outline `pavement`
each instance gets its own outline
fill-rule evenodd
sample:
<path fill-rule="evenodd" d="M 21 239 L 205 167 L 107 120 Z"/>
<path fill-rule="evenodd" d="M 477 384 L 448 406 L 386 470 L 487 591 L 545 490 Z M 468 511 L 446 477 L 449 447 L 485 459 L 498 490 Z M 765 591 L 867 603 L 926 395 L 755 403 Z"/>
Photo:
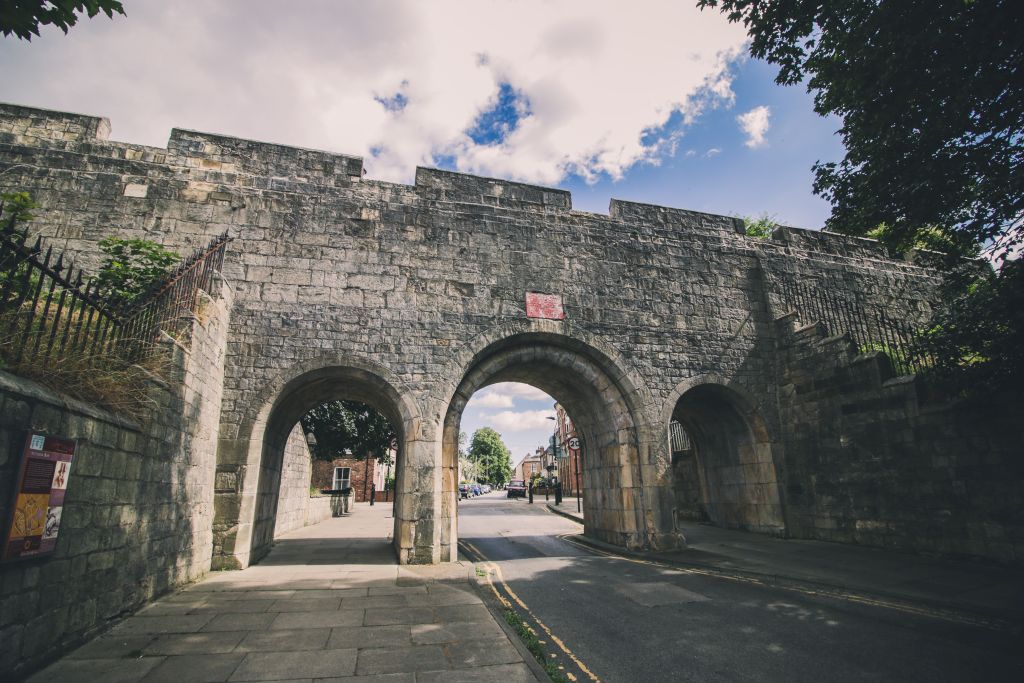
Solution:
<path fill-rule="evenodd" d="M 685 549 L 672 552 L 629 554 L 674 566 L 705 569 L 722 575 L 739 576 L 762 580 L 771 585 L 799 585 L 828 592 L 900 601 L 974 615 L 982 620 L 999 621 L 1018 629 L 1024 624 L 1024 570 L 988 564 L 912 554 L 846 544 L 778 538 L 743 531 L 724 529 L 697 523 L 686 523 L 681 527 L 688 543 Z M 584 519 L 575 510 L 575 501 L 567 500 L 559 507 L 550 502 L 547 509 L 582 524 Z M 622 550 L 579 536 L 580 540 L 596 548 L 617 553 Z"/>
<path fill-rule="evenodd" d="M 391 505 L 356 505 L 352 514 L 298 530 L 279 538 L 268 557 L 243 571 L 217 572 L 183 590 L 157 600 L 29 679 L 33 681 L 108 683 L 124 681 L 211 683 L 223 681 L 342 681 L 349 683 L 373 679 L 398 682 L 475 681 L 532 682 L 538 680 L 536 664 L 504 623 L 498 622 L 476 592 L 473 565 L 463 562 L 432 566 L 398 566 L 390 542 L 392 528 Z"/>

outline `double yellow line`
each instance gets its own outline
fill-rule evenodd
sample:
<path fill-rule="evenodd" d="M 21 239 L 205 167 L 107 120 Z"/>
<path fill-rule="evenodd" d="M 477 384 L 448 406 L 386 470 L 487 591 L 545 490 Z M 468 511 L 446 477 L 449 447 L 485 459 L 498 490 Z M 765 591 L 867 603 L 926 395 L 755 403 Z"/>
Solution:
<path fill-rule="evenodd" d="M 459 542 L 470 557 L 485 570 L 485 578 L 488 585 L 501 604 L 510 610 L 517 611 L 515 605 L 526 614 L 547 636 L 578 669 L 582 674 L 595 683 L 599 683 L 600 679 L 575 655 L 562 639 L 555 635 L 547 625 L 537 617 L 522 599 L 511 588 L 505 580 L 500 566 L 486 558 L 481 551 L 468 541 L 460 540 Z M 569 671 L 565 671 L 566 677 L 573 681 L 577 681 L 578 677 Z M 501 589 L 492 580 L 492 576 L 496 577 Z M 536 634 L 535 630 L 527 624 L 528 628 Z"/>

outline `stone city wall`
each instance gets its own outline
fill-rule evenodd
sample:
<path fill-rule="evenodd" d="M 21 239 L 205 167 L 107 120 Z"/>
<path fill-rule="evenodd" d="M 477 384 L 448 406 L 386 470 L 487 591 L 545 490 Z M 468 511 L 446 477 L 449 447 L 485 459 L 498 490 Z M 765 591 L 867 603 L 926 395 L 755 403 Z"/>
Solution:
<path fill-rule="evenodd" d="M 293 530 L 323 521 L 331 517 L 330 497 L 311 495 L 312 462 L 310 452 L 299 424 L 290 433 L 285 449 L 280 490 L 278 497 L 276 520 L 274 531 L 275 538 Z"/>
<path fill-rule="evenodd" d="M 210 570 L 212 547 L 213 491 L 230 292 L 225 286 L 216 300 L 202 295 L 188 348 L 168 340 L 171 364 L 169 385 L 154 381 L 149 393 L 153 404 L 149 419 L 137 424 L 53 392 L 33 382 L 0 371 L 0 515 L 5 523 L 26 434 L 30 431 L 78 440 L 69 481 L 54 555 L 0 565 L 0 679 L 15 671 L 26 671 L 104 629 L 109 623 L 173 588 L 197 579 Z"/>
<path fill-rule="evenodd" d="M 457 387 L 495 349 L 515 339 L 534 341 L 520 356 L 524 371 L 487 366 L 504 377 L 543 385 L 559 400 L 585 377 L 573 370 L 574 359 L 589 358 L 589 393 L 607 390 L 608 406 L 575 405 L 577 423 L 622 424 L 614 435 L 625 447 L 606 448 L 586 479 L 603 488 L 590 498 L 590 531 L 601 538 L 640 546 L 671 537 L 675 526 L 672 479 L 665 425 L 681 392 L 696 382 L 711 381 L 743 390 L 774 433 L 780 433 L 773 318 L 785 312 L 780 285 L 788 280 L 841 289 L 860 302 L 885 306 L 898 317 L 915 318 L 926 313 L 935 281 L 928 269 L 885 258 L 873 241 L 785 228 L 766 240 L 747 237 L 733 218 L 614 200 L 607 215 L 572 210 L 567 191 L 420 168 L 413 186 L 365 180 L 359 158 L 174 129 L 166 150 L 108 141 L 104 120 L 2 104 L 0 111 L 0 157 L 3 189 L 29 190 L 41 205 L 31 229 L 78 254 L 84 264 L 97 262 L 96 242 L 109 234 L 150 238 L 179 249 L 200 246 L 227 229 L 232 236 L 224 272 L 235 293 L 226 363 L 218 465 L 219 521 L 215 529 L 215 552 L 227 567 L 250 562 L 250 548 L 269 546 L 283 445 L 275 445 L 264 460 L 261 431 L 277 411 L 299 410 L 305 392 L 293 391 L 288 406 L 278 401 L 284 387 L 335 367 L 354 368 L 376 405 L 405 421 L 398 486 L 396 543 L 403 561 L 435 561 L 451 548 L 454 508 L 440 473 L 443 423 Z M 540 321 L 525 316 L 526 292 L 560 295 L 566 318 Z M 545 348 L 557 348 L 544 363 L 561 363 L 565 374 L 558 378 L 537 368 Z M 338 382 L 340 393 L 356 385 Z"/>
<path fill-rule="evenodd" d="M 905 551 L 917 551 L 977 557 L 1012 563 L 1024 563 L 1024 460 L 1021 456 L 1021 401 L 980 406 L 977 402 L 923 401 L 920 381 L 913 376 L 895 377 L 887 357 L 879 353 L 859 355 L 847 336 L 830 336 L 818 323 L 798 328 L 794 315 L 781 319 L 780 389 L 786 475 L 784 489 L 789 535 L 796 537 L 861 544 Z"/>

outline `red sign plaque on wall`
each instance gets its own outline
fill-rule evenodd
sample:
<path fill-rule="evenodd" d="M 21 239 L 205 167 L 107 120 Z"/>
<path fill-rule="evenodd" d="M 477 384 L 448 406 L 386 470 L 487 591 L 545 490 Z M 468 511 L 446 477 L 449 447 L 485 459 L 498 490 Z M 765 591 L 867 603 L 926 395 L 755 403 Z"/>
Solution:
<path fill-rule="evenodd" d="M 565 318 L 561 295 L 551 294 L 546 294 L 531 292 L 527 292 L 526 297 L 526 310 L 528 318 L 535 318 L 561 320 Z"/>
<path fill-rule="evenodd" d="M 6 531 L 2 560 L 7 561 L 47 555 L 54 551 L 61 524 L 62 511 L 67 484 L 76 447 L 76 441 L 37 434 L 28 435 L 17 481 L 18 485 L 13 497 L 12 513 Z"/>

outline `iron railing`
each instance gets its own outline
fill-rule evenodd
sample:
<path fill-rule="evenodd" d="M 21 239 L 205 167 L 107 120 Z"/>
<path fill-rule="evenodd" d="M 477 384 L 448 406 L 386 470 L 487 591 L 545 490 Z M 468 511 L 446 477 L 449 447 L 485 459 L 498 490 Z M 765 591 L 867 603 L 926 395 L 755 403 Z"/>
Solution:
<path fill-rule="evenodd" d="M 848 334 L 861 352 L 882 351 L 888 355 L 898 376 L 914 374 L 932 365 L 929 356 L 920 352 L 920 328 L 905 320 L 895 318 L 880 307 L 859 304 L 830 291 L 790 282 L 782 282 L 782 293 L 786 304 L 804 323 L 821 322 L 832 335 Z"/>
<path fill-rule="evenodd" d="M 151 353 L 160 330 L 177 331 L 194 306 L 198 290 L 210 290 L 215 272 L 220 271 L 228 238 L 227 232 L 215 238 L 206 248 L 196 250 L 173 271 L 130 306 L 122 305 L 60 254 L 55 254 L 52 247 L 43 248 L 41 237 L 29 243 L 27 230 L 17 230 L 16 217 L 12 216 L 0 228 L 0 350 L 7 363 L 15 366 L 24 360 L 35 359 L 45 362 L 66 357 L 75 357 L 87 361 L 114 357 L 127 362 L 138 362 Z"/>

